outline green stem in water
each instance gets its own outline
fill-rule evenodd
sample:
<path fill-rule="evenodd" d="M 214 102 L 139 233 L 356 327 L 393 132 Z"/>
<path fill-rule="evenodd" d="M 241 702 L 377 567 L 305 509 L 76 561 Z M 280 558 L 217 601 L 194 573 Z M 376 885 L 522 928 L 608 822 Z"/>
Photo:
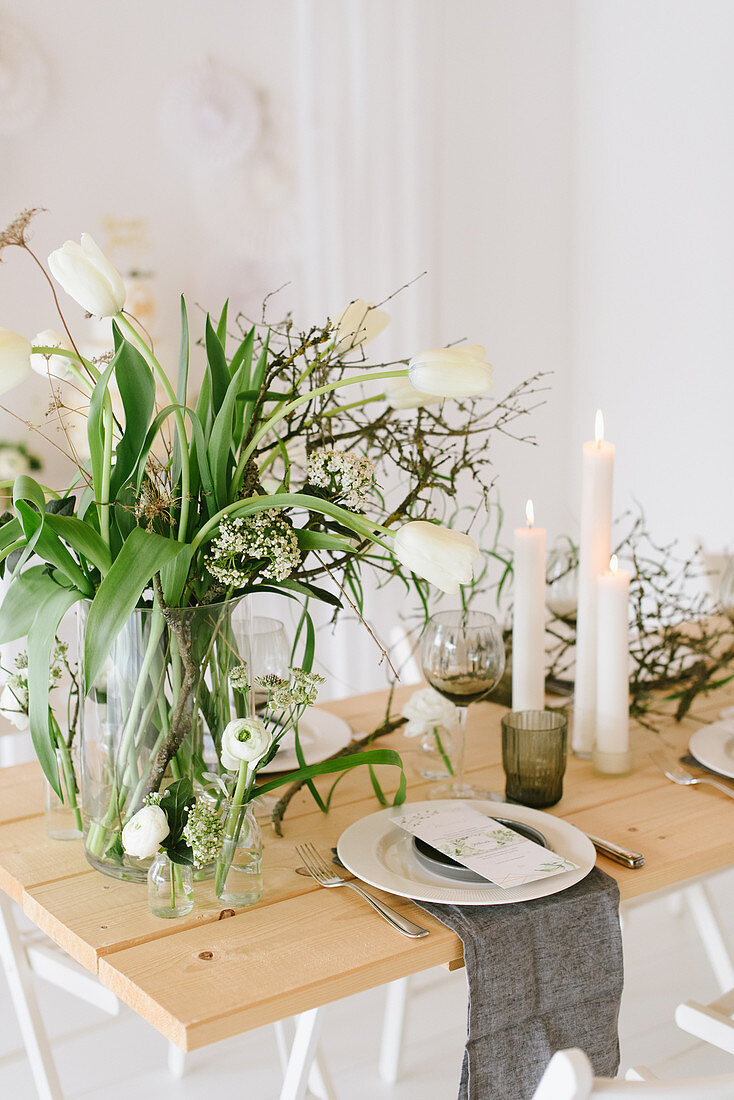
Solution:
<path fill-rule="evenodd" d="M 53 714 L 49 709 L 49 718 L 56 745 L 60 766 L 60 775 L 62 794 L 62 801 L 70 807 L 72 811 L 76 828 L 82 833 L 83 827 L 82 818 L 76 795 L 76 781 L 70 751 Z"/>
<path fill-rule="evenodd" d="M 100 489 L 101 497 L 99 509 L 100 533 L 106 544 L 110 546 L 110 504 L 109 500 L 111 475 L 113 441 L 113 418 L 111 401 L 108 390 L 104 397 L 103 417 L 104 429 L 104 446 L 102 476 Z"/>
<path fill-rule="evenodd" d="M 454 775 L 454 770 L 449 757 L 446 752 L 440 736 L 438 727 L 434 727 L 433 730 L 434 737 L 437 749 L 446 768 L 449 774 L 452 776 Z"/>
<path fill-rule="evenodd" d="M 133 325 L 121 312 L 114 316 L 118 326 L 143 357 L 148 365 L 161 383 L 171 404 L 176 406 L 173 414 L 179 441 L 181 464 L 181 508 L 178 532 L 178 542 L 185 542 L 188 522 L 190 487 L 190 469 L 188 443 L 183 413 L 179 405 L 178 398 L 166 373 L 152 351 L 139 335 Z"/>

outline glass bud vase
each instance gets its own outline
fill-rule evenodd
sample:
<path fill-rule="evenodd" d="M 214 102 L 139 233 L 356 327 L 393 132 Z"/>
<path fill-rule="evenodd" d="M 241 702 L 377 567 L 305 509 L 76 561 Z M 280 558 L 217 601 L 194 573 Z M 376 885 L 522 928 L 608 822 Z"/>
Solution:
<path fill-rule="evenodd" d="M 215 883 L 217 897 L 229 906 L 242 907 L 251 905 L 259 901 L 263 893 L 262 858 L 262 836 L 260 826 L 256 818 L 253 804 L 249 803 L 240 808 L 238 821 L 232 837 L 225 836 L 216 868 Z"/>
<path fill-rule="evenodd" d="M 63 841 L 80 839 L 82 835 L 82 819 L 77 785 L 70 750 L 56 749 L 56 756 L 61 798 L 44 777 L 44 809 L 46 832 L 50 838 Z"/>
<path fill-rule="evenodd" d="M 453 777 L 454 773 L 452 758 L 454 743 L 451 733 L 444 727 L 436 726 L 425 732 L 420 738 L 418 772 L 422 778 L 430 780 L 440 780 L 444 781 Z"/>
<path fill-rule="evenodd" d="M 192 867 L 172 863 L 165 853 L 159 852 L 155 857 L 147 873 L 149 907 L 152 913 L 159 918 L 170 919 L 184 916 L 192 911 L 194 904 L 194 893 Z"/>

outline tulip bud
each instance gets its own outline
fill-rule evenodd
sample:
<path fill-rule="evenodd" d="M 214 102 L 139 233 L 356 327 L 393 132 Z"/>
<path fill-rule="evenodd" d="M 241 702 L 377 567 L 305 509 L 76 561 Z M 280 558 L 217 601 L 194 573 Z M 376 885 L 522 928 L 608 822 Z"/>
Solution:
<path fill-rule="evenodd" d="M 402 565 L 448 594 L 457 594 L 461 585 L 470 583 L 473 575 L 472 564 L 479 554 L 478 546 L 470 536 L 427 521 L 409 521 L 399 528 L 395 535 L 394 550 L 396 556 Z"/>
<path fill-rule="evenodd" d="M 357 299 L 346 306 L 334 323 L 336 335 L 335 351 L 337 355 L 344 355 L 377 337 L 388 325 L 390 318 L 388 314 L 361 299 Z"/>
<path fill-rule="evenodd" d="M 22 382 L 30 373 L 31 344 L 25 337 L 9 330 L 0 328 L 0 394 L 7 392 Z"/>
<path fill-rule="evenodd" d="M 443 398 L 439 396 L 423 393 L 415 389 L 408 377 L 395 377 L 386 380 L 385 398 L 390 406 L 396 410 L 405 410 L 414 409 L 440 403 Z"/>
<path fill-rule="evenodd" d="M 118 271 L 107 259 L 89 234 L 82 234 L 81 244 L 67 240 L 62 247 L 52 252 L 48 258 L 49 267 L 53 275 L 67 293 L 73 298 L 89 313 L 98 317 L 111 317 L 121 311 L 125 303 L 126 292 L 123 281 Z"/>
<path fill-rule="evenodd" d="M 416 389 L 428 394 L 459 398 L 476 396 L 490 391 L 493 384 L 493 367 L 486 361 L 486 350 L 477 344 L 460 347 L 424 351 L 409 361 L 410 382 Z"/>
<path fill-rule="evenodd" d="M 74 377 L 74 373 L 69 364 L 70 360 L 63 356 L 43 354 L 35 352 L 31 354 L 30 363 L 31 369 L 40 375 L 64 381 Z M 61 334 L 53 330 L 44 330 L 36 335 L 32 341 L 33 348 L 42 347 L 55 347 L 70 351 L 72 350 L 68 343 Z"/>

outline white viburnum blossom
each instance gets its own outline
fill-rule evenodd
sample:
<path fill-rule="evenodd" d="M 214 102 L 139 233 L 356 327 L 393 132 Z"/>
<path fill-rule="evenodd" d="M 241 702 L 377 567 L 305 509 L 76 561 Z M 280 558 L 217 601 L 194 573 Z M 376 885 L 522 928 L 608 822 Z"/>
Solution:
<path fill-rule="evenodd" d="M 196 868 L 200 868 L 216 860 L 220 852 L 223 836 L 223 824 L 214 806 L 205 799 L 199 799 L 189 811 L 186 823 L 183 829 L 183 838 L 192 850 L 193 861 Z"/>
<path fill-rule="evenodd" d="M 206 557 L 206 566 L 210 574 L 226 586 L 242 587 L 254 571 L 254 562 L 265 561 L 260 574 L 263 579 L 283 580 L 288 577 L 300 562 L 301 558 L 296 535 L 280 509 L 267 509 L 249 516 L 222 519 L 217 537 L 212 541 L 210 550 Z"/>
<path fill-rule="evenodd" d="M 371 460 L 365 456 L 332 448 L 318 448 L 308 456 L 307 480 L 311 485 L 321 488 L 345 507 L 353 511 L 363 511 L 374 481 L 374 466 Z"/>
<path fill-rule="evenodd" d="M 451 730 L 457 725 L 457 709 L 453 703 L 442 696 L 431 687 L 427 687 L 415 691 L 402 709 L 402 716 L 408 719 L 407 725 L 403 729 L 404 734 L 409 737 L 420 736 L 438 727 Z"/>

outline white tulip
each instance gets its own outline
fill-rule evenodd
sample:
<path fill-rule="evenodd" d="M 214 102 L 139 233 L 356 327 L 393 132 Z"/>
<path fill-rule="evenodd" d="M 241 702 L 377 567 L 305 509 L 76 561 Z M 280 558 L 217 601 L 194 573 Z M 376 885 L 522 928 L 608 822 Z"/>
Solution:
<path fill-rule="evenodd" d="M 405 410 L 414 409 L 434 404 L 438 404 L 444 399 L 440 396 L 432 395 L 420 392 L 413 385 L 408 377 L 395 377 L 386 380 L 385 398 L 390 406 L 396 410 Z"/>
<path fill-rule="evenodd" d="M 88 234 L 82 234 L 81 243 L 66 241 L 63 246 L 50 254 L 48 258 L 49 267 L 53 275 L 67 293 L 73 298 L 89 313 L 98 317 L 110 317 L 121 311 L 125 303 L 126 293 L 122 277 Z"/>
<path fill-rule="evenodd" d="M 470 583 L 473 575 L 472 564 L 479 554 L 478 546 L 470 536 L 427 521 L 407 521 L 395 534 L 394 553 L 402 565 L 448 594 L 457 594 L 461 585 Z"/>
<path fill-rule="evenodd" d="M 416 389 L 429 394 L 458 398 L 476 396 L 490 391 L 493 384 L 493 367 L 487 362 L 485 349 L 478 345 L 466 345 L 461 347 L 437 349 L 422 352 L 409 361 L 410 381 Z"/>
<path fill-rule="evenodd" d="M 260 718 L 236 718 L 228 724 L 223 731 L 221 745 L 221 762 L 229 770 L 238 770 L 243 760 L 252 766 L 260 761 L 271 747 L 272 735 Z"/>
<path fill-rule="evenodd" d="M 403 729 L 404 734 L 409 737 L 413 737 L 425 734 L 437 727 L 442 727 L 448 730 L 453 729 L 457 722 L 457 713 L 455 705 L 432 688 L 428 687 L 415 691 L 402 709 L 402 716 L 408 719 L 408 723 Z"/>
<path fill-rule="evenodd" d="M 162 841 L 168 836 L 170 831 L 168 822 L 165 812 L 157 805 L 146 805 L 137 812 L 125 825 L 122 832 L 122 845 L 127 854 L 139 859 L 148 858 L 156 854 Z"/>
<path fill-rule="evenodd" d="M 30 724 L 28 713 L 28 696 L 26 686 L 13 680 L 6 683 L 0 695 L 0 715 L 11 723 L 18 731 L 24 731 L 28 729 Z"/>
<path fill-rule="evenodd" d="M 343 355 L 376 338 L 388 325 L 390 318 L 387 313 L 361 299 L 357 299 L 346 306 L 334 322 L 336 333 L 335 351 L 337 355 Z"/>
<path fill-rule="evenodd" d="M 70 360 L 63 356 L 42 354 L 35 352 L 31 354 L 30 363 L 32 370 L 40 375 L 64 381 L 74 377 L 74 372 L 70 366 Z M 33 348 L 42 347 L 54 347 L 69 351 L 73 351 L 67 340 L 60 334 L 53 330 L 44 330 L 36 335 L 32 341 Z"/>
<path fill-rule="evenodd" d="M 30 373 L 31 344 L 25 337 L 4 328 L 0 328 L 0 394 L 7 392 L 22 382 Z"/>

